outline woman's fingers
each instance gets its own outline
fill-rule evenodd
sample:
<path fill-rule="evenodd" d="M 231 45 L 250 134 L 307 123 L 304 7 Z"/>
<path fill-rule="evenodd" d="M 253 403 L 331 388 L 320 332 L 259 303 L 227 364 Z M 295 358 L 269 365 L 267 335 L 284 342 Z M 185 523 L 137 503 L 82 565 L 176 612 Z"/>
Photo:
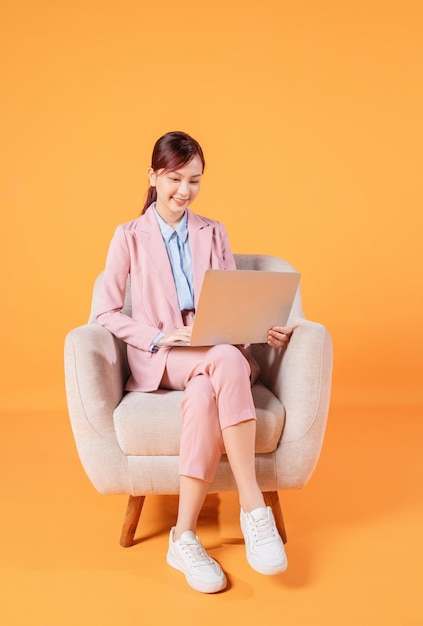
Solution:
<path fill-rule="evenodd" d="M 293 328 L 287 327 L 273 326 L 268 332 L 268 344 L 272 346 L 277 348 L 286 347 L 288 344 L 293 331 Z"/>

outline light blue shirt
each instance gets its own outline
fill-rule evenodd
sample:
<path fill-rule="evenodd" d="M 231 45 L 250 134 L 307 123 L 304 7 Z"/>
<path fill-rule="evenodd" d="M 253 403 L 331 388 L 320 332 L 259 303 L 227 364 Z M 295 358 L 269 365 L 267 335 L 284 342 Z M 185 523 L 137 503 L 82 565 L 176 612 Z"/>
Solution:
<path fill-rule="evenodd" d="M 160 216 L 153 205 L 154 210 L 161 232 L 164 241 L 171 266 L 177 293 L 180 311 L 194 308 L 193 277 L 192 270 L 192 258 L 188 235 L 187 216 L 186 212 L 178 224 L 175 229 L 168 225 Z"/>

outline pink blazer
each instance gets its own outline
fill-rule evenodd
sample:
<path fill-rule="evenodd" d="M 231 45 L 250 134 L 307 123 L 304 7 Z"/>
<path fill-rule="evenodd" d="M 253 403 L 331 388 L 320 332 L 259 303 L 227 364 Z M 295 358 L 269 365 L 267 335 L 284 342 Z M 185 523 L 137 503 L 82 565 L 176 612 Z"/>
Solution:
<path fill-rule="evenodd" d="M 126 343 L 131 375 L 126 386 L 127 391 L 150 391 L 158 389 L 165 367 L 168 348 L 161 348 L 154 353 L 149 350 L 152 341 L 160 331 L 167 333 L 183 325 L 171 268 L 158 223 L 152 210 L 148 209 L 144 215 L 130 222 L 117 227 L 109 248 L 104 274 L 102 292 L 97 321 Z M 205 271 L 209 269 L 235 269 L 235 262 L 230 247 L 226 230 L 221 223 L 208 219 L 188 210 L 188 228 L 193 264 L 194 298 L 197 303 Z M 128 273 L 130 277 L 132 308 L 132 317 L 122 313 Z"/>

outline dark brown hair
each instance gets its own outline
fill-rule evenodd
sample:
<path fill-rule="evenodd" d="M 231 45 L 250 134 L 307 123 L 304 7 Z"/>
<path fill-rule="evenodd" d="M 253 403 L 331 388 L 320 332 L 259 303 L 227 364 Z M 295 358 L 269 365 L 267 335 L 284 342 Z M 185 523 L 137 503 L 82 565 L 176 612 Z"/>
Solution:
<path fill-rule="evenodd" d="M 174 131 L 166 134 L 157 140 L 153 149 L 151 167 L 156 173 L 158 170 L 173 171 L 186 165 L 197 155 L 201 158 L 204 172 L 205 166 L 205 161 L 202 149 L 199 143 L 186 133 L 178 131 Z M 150 186 L 148 190 L 146 200 L 142 211 L 142 215 L 152 203 L 156 201 L 157 197 L 156 187 Z"/>

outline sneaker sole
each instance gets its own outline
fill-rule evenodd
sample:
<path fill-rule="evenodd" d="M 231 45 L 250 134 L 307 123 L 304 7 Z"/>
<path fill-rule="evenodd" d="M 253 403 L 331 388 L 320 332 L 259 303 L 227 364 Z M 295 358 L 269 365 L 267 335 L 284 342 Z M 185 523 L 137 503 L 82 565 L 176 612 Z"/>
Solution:
<path fill-rule="evenodd" d="M 209 583 L 211 584 L 202 583 L 190 577 L 185 571 L 181 565 L 178 560 L 174 559 L 172 555 L 168 553 L 166 557 L 166 562 L 172 567 L 182 573 L 183 573 L 189 586 L 195 590 L 204 593 L 215 593 L 221 591 L 226 588 L 227 584 L 226 576 L 223 573 L 223 580 L 219 583 Z"/>
<path fill-rule="evenodd" d="M 274 566 L 267 566 L 259 562 L 256 562 L 251 555 L 247 554 L 246 557 L 249 564 L 254 570 L 261 574 L 268 575 L 276 575 L 282 573 L 287 570 L 288 564 L 286 557 L 285 560 L 282 564 Z"/>

